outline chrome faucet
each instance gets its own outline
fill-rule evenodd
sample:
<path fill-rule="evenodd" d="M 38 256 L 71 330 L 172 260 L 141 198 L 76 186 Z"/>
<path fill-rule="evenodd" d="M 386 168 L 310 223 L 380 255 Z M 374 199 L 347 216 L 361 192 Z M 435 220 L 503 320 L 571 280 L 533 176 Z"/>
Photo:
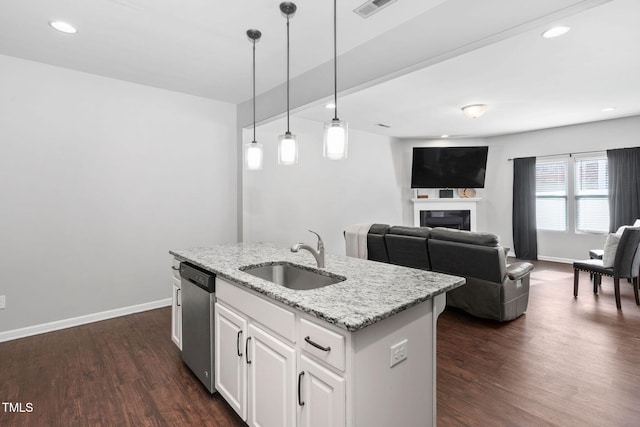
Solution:
<path fill-rule="evenodd" d="M 297 252 L 301 249 L 307 250 L 313 255 L 316 260 L 318 268 L 324 268 L 325 264 L 324 259 L 324 245 L 322 240 L 318 233 L 311 230 L 307 230 L 316 235 L 318 239 L 317 246 L 317 251 L 311 247 L 303 243 L 299 243 L 291 247 L 291 252 Z"/>

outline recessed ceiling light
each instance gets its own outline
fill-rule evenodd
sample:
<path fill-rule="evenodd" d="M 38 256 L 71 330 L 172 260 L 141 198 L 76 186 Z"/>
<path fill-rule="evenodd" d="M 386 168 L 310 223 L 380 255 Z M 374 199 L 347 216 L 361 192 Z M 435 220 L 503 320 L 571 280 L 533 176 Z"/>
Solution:
<path fill-rule="evenodd" d="M 73 34 L 77 33 L 77 29 L 72 25 L 66 22 L 62 21 L 50 21 L 49 24 L 51 27 L 61 32 L 69 34 Z"/>
<path fill-rule="evenodd" d="M 336 107 L 335 103 L 331 102 L 330 102 L 325 105 L 326 110 L 327 109 L 335 109 Z"/>
<path fill-rule="evenodd" d="M 564 26 L 557 26 L 547 30 L 542 33 L 542 37 L 547 38 L 552 38 L 560 36 L 566 34 L 570 29 L 570 27 Z"/>
<path fill-rule="evenodd" d="M 607 112 L 611 112 L 616 110 L 616 108 L 614 107 L 606 107 L 607 108 L 603 108 L 601 111 L 605 113 Z"/>
<path fill-rule="evenodd" d="M 442 134 L 444 135 L 441 135 L 441 138 L 445 139 L 443 138 L 447 138 L 450 136 L 446 134 Z"/>

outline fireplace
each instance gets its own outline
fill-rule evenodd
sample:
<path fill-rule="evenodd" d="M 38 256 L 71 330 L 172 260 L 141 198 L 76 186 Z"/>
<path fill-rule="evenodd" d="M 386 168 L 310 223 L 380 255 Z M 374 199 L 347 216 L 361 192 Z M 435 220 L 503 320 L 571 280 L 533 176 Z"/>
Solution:
<path fill-rule="evenodd" d="M 420 212 L 420 227 L 442 227 L 471 231 L 471 210 L 424 210 Z"/>
<path fill-rule="evenodd" d="M 445 227 L 473 231 L 477 231 L 477 204 L 482 200 L 479 198 L 415 198 L 411 199 L 414 209 L 414 226 Z"/>

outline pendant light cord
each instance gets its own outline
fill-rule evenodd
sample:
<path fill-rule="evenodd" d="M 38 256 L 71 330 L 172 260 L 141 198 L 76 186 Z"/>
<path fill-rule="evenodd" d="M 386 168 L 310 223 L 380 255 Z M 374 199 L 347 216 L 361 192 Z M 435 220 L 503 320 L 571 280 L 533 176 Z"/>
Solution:
<path fill-rule="evenodd" d="M 287 13 L 287 70 L 287 133 L 290 133 L 289 116 L 290 105 L 289 104 L 290 100 L 289 99 L 289 89 L 290 69 L 289 71 L 290 65 L 290 57 L 289 28 L 289 16 Z"/>
<path fill-rule="evenodd" d="M 255 56 L 256 48 L 255 43 L 256 45 L 256 40 L 254 39 L 252 40 L 253 44 L 253 99 L 253 142 L 256 143 L 256 101 L 255 89 L 256 87 L 256 61 Z"/>
<path fill-rule="evenodd" d="M 337 13 L 336 8 L 337 10 L 337 0 L 334 0 L 334 103 L 335 107 L 334 112 L 334 119 L 338 121 L 338 113 L 337 92 Z"/>

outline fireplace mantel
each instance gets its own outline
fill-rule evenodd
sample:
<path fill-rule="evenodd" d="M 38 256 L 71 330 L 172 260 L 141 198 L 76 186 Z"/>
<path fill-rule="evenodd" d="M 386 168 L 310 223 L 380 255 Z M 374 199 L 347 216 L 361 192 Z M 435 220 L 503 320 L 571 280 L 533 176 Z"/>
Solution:
<path fill-rule="evenodd" d="M 412 198 L 411 200 L 414 206 L 414 226 L 420 226 L 420 211 L 437 211 L 460 210 L 470 210 L 470 225 L 471 231 L 477 231 L 477 203 L 483 199 L 480 198 Z"/>

